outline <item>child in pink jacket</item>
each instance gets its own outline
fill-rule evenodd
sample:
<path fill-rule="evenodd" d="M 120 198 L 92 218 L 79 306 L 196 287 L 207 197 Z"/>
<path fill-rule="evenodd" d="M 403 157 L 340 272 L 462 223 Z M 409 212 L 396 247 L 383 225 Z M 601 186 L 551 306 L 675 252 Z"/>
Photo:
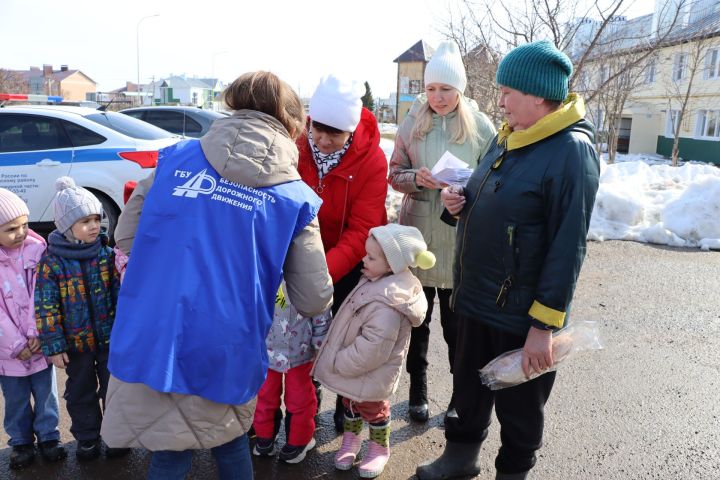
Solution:
<path fill-rule="evenodd" d="M 15 193 L 0 187 L 0 384 L 5 402 L 5 413 L 4 424 L 12 451 L 10 458 L 10 469 L 21 469 L 31 464 L 35 457 L 34 441 L 37 437 L 39 451 L 46 461 L 56 461 L 66 457 L 66 452 L 59 442 L 60 436 L 58 429 L 59 411 L 55 373 L 40 349 L 34 313 L 34 291 L 37 265 L 46 248 L 45 240 L 27 227 L 29 211 L 25 203 Z"/>
<path fill-rule="evenodd" d="M 362 442 L 360 435 L 365 421 L 369 422 L 370 440 L 367 453 L 358 467 L 360 477 L 373 478 L 381 474 L 389 458 L 390 422 L 390 397 L 398 386 L 403 361 L 409 345 L 411 329 L 422 324 L 428 307 L 421 283 L 408 267 L 432 268 L 436 259 L 428 249 L 418 228 L 393 224 L 370 229 L 363 263 L 362 278 L 340 307 L 321 347 L 311 374 L 330 390 L 342 396 L 345 409 L 344 433 L 341 447 L 335 455 L 335 467 L 343 471 L 352 468 Z"/>

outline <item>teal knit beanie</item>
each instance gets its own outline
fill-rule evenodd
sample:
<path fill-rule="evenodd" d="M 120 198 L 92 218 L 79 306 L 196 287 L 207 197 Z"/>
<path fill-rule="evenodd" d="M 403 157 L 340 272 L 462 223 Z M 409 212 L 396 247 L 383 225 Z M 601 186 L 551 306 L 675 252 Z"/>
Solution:
<path fill-rule="evenodd" d="M 496 83 L 529 94 L 549 100 L 564 101 L 568 94 L 568 80 L 573 71 L 572 61 L 549 41 L 545 40 L 530 43 L 520 46 L 510 51 L 500 62 L 496 75 Z"/>

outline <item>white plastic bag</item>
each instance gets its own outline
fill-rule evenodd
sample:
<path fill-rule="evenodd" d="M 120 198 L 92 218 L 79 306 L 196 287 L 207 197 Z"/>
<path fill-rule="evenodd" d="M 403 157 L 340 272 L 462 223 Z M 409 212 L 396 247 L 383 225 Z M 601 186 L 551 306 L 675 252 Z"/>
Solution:
<path fill-rule="evenodd" d="M 479 371 L 482 382 L 492 390 L 497 390 L 517 385 L 537 377 L 542 374 L 555 370 L 578 351 L 595 350 L 603 348 L 598 335 L 598 330 L 596 322 L 590 321 L 573 322 L 565 328 L 553 334 L 553 366 L 539 374 L 531 368 L 531 375 L 526 378 L 522 368 L 522 349 L 509 351 L 495 358 Z"/>

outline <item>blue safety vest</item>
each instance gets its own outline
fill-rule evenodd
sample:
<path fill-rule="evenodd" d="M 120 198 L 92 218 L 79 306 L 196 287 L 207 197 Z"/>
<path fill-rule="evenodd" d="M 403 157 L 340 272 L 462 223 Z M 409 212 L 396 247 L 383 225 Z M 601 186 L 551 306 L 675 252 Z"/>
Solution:
<path fill-rule="evenodd" d="M 142 383 L 158 391 L 197 395 L 223 404 L 242 404 L 254 398 L 264 381 L 268 365 L 265 339 L 272 322 L 273 308 L 287 252 L 292 240 L 317 214 L 322 201 L 300 180 L 263 188 L 253 188 L 233 183 L 221 177 L 208 162 L 197 140 L 188 140 L 162 150 L 154 182 L 146 197 L 126 273 L 119 297 L 115 322 L 111 337 L 109 368 L 112 374 L 125 382 Z"/>

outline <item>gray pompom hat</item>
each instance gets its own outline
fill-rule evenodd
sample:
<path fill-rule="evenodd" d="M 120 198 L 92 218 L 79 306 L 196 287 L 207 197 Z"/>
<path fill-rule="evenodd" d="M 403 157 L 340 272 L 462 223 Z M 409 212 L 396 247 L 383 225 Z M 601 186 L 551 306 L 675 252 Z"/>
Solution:
<path fill-rule="evenodd" d="M 55 186 L 57 191 L 53 199 L 54 215 L 54 222 L 58 230 L 63 234 L 70 230 L 74 223 L 83 218 L 90 215 L 102 215 L 103 210 L 100 201 L 89 191 L 81 187 L 76 186 L 75 182 L 71 177 L 66 176 L 56 179 Z"/>

